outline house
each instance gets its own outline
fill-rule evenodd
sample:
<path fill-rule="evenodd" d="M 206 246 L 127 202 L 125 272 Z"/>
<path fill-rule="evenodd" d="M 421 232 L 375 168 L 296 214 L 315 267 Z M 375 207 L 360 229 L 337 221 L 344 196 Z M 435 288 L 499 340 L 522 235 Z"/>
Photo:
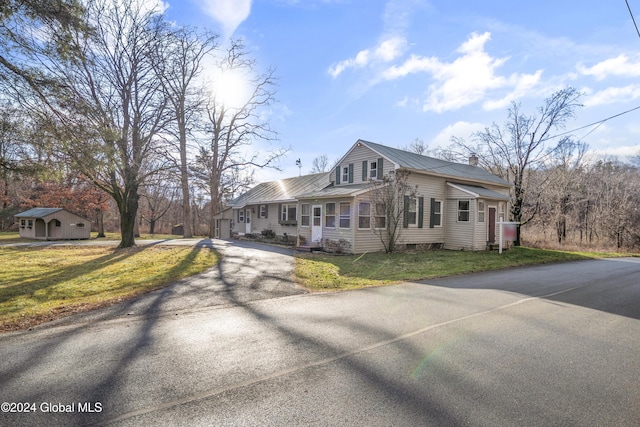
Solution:
<path fill-rule="evenodd" d="M 91 226 L 90 221 L 61 208 L 34 208 L 15 215 L 15 218 L 18 220 L 20 237 L 45 240 L 84 239 L 89 239 Z"/>
<path fill-rule="evenodd" d="M 298 195 L 322 189 L 330 185 L 330 173 L 314 174 L 262 183 L 235 199 L 229 205 L 232 210 L 232 232 L 239 235 L 258 234 L 268 230 L 279 236 L 292 236 L 297 239 L 299 226 L 298 221 Z M 221 221 L 225 219 L 225 211 L 215 217 Z"/>
<path fill-rule="evenodd" d="M 408 183 L 417 189 L 415 197 L 405 196 L 403 229 L 397 244 L 406 247 L 439 247 L 456 250 L 483 250 L 496 242 L 496 222 L 506 218 L 511 186 L 508 182 L 477 166 L 472 157 L 468 165 L 437 159 L 359 139 L 338 162 L 334 170 L 328 173 L 264 183 L 241 196 L 232 203 L 235 219 L 234 231 L 251 232 L 271 223 L 276 234 L 288 233 L 298 235 L 298 243 L 312 243 L 329 250 L 351 253 L 359 253 L 384 250 L 379 229 L 386 227 L 387 217 L 372 204 L 372 182 L 402 170 L 409 171 Z M 295 183 L 295 191 L 285 192 L 282 188 Z M 269 219 L 268 214 L 277 213 L 276 219 Z"/>

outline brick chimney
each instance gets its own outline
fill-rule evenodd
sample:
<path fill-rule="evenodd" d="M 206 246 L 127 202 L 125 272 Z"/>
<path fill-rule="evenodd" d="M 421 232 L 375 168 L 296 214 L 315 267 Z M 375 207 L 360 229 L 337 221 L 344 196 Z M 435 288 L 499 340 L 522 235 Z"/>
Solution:
<path fill-rule="evenodd" d="M 470 155 L 469 160 L 469 165 L 474 166 L 478 166 L 478 163 L 479 159 L 475 152 L 474 154 L 473 151 Z"/>

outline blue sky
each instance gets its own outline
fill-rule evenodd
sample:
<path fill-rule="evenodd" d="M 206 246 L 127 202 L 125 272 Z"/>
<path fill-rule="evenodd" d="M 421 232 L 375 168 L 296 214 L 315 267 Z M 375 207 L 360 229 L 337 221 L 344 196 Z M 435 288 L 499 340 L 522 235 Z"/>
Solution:
<path fill-rule="evenodd" d="M 302 173 L 308 173 L 316 156 L 327 154 L 331 162 L 343 154 L 359 138 L 395 147 L 408 145 L 418 137 L 430 147 L 446 146 L 452 136 L 466 138 L 494 122 L 503 124 L 511 101 L 521 102 L 524 111 L 531 112 L 556 90 L 571 85 L 585 93 L 575 119 L 567 124 L 568 131 L 640 106 L 640 40 L 624 1 L 576 0 L 517 2 L 510 0 L 472 1 L 418 0 L 166 0 L 168 17 L 178 23 L 205 27 L 226 37 L 242 38 L 260 68 L 275 67 L 278 80 L 277 104 L 269 112 L 272 124 L 279 134 L 279 144 L 291 150 L 279 165 L 283 172 L 262 171 L 257 174 L 259 180 L 299 175 L 295 160 L 302 159 Z M 595 153 L 622 156 L 640 153 L 640 109 L 594 127 L 575 132 Z M 628 0 L 631 7 L 640 22 L 640 0 Z"/>

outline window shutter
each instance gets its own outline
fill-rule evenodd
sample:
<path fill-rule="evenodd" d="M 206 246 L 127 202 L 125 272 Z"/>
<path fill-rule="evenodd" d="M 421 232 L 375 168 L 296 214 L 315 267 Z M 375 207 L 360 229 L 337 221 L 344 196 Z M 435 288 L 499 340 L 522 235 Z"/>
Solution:
<path fill-rule="evenodd" d="M 383 158 L 378 158 L 377 163 L 377 179 L 382 179 L 383 175 Z"/>
<path fill-rule="evenodd" d="M 339 164 L 336 168 L 336 184 L 340 184 L 341 167 Z"/>
<path fill-rule="evenodd" d="M 367 175 L 368 161 L 364 160 L 362 163 L 362 181 L 365 182 L 366 182 L 367 178 Z"/>
<path fill-rule="evenodd" d="M 268 205 L 264 205 L 265 207 L 265 214 L 264 218 L 268 218 Z"/>
<path fill-rule="evenodd" d="M 237 210 L 237 221 L 239 224 L 240 220 L 240 210 Z"/>
<path fill-rule="evenodd" d="M 354 171 L 353 163 L 351 163 L 348 165 L 349 173 L 349 183 L 353 183 L 353 169 Z"/>
<path fill-rule="evenodd" d="M 282 204 L 279 204 L 278 207 L 278 223 L 281 224 L 282 224 Z"/>
<path fill-rule="evenodd" d="M 423 221 L 424 201 L 424 197 L 419 197 L 418 200 L 418 228 L 423 228 Z"/>
<path fill-rule="evenodd" d="M 435 226 L 435 198 L 431 198 L 430 201 L 430 228 L 434 228 Z"/>
<path fill-rule="evenodd" d="M 406 228 L 408 227 L 409 213 L 408 211 L 409 207 L 409 196 L 404 196 L 404 200 L 403 219 L 403 227 Z"/>

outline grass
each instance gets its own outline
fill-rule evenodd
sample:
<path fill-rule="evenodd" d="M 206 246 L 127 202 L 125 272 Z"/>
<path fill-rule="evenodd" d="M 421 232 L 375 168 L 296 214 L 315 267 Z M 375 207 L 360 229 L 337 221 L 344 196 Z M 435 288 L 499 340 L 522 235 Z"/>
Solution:
<path fill-rule="evenodd" d="M 156 239 L 160 240 L 175 239 L 181 239 L 183 235 L 159 234 L 149 234 L 141 233 L 140 237 L 136 238 L 136 240 L 143 240 Z M 105 238 L 101 238 L 101 240 L 115 240 L 119 241 L 121 238 L 121 234 L 114 232 L 105 232 Z M 91 232 L 91 239 L 97 239 L 97 232 Z"/>
<path fill-rule="evenodd" d="M 528 265 L 618 256 L 624 255 L 613 253 L 598 253 L 572 252 L 516 247 L 500 255 L 496 252 L 474 252 L 441 250 L 410 253 L 397 253 L 389 254 L 379 253 L 339 256 L 320 254 L 305 254 L 296 256 L 295 274 L 298 283 L 310 290 L 321 291 L 342 290 L 384 285 L 408 281 L 423 280 L 447 276 Z"/>
<path fill-rule="evenodd" d="M 206 248 L 178 247 L 137 247 L 119 250 L 111 247 L 79 246 L 59 246 L 61 247 L 0 248 L 0 331 L 20 329 L 78 312 L 114 304 L 164 286 L 172 281 L 204 271 L 217 263 L 219 259 L 218 254 Z"/>
<path fill-rule="evenodd" d="M 18 232 L 0 232 L 0 244 L 7 243 L 17 243 L 31 241 L 37 241 L 39 240 L 20 238 L 20 237 Z M 135 240 L 152 240 L 156 239 L 160 240 L 175 239 L 179 239 L 183 237 L 181 235 L 161 234 L 143 234 Z M 111 232 L 107 232 L 105 238 L 101 238 L 100 240 L 108 240 L 119 241 L 121 237 L 120 233 Z M 91 239 L 97 239 L 97 232 L 91 232 Z"/>

